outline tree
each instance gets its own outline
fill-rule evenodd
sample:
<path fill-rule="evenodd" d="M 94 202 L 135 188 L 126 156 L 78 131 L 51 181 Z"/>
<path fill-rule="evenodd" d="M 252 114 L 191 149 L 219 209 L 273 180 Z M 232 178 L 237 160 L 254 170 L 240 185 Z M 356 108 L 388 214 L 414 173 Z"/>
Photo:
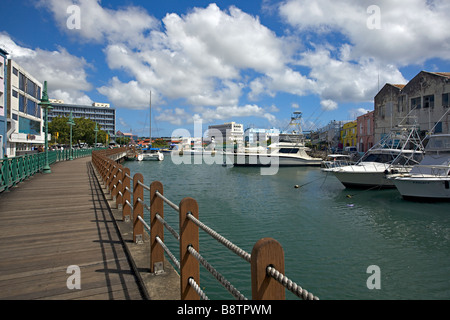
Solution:
<path fill-rule="evenodd" d="M 75 125 L 72 128 L 72 143 L 84 142 L 92 146 L 95 142 L 95 123 L 93 120 L 84 118 L 74 118 Z M 49 124 L 49 132 L 53 137 L 52 141 L 55 141 L 54 138 L 57 137 L 56 142 L 59 144 L 70 144 L 70 127 L 67 123 L 70 118 L 66 117 L 58 116 L 52 120 Z M 98 125 L 97 142 L 105 142 L 107 133 L 105 131 L 101 130 L 101 126 Z"/>

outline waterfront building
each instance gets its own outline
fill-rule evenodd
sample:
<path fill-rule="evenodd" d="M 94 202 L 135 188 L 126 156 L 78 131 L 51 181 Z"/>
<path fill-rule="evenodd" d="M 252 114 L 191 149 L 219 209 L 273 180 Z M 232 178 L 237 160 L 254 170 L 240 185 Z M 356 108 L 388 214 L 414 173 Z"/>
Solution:
<path fill-rule="evenodd" d="M 115 136 L 117 137 L 121 137 L 130 138 L 130 142 L 131 144 L 135 144 L 138 140 L 139 139 L 138 135 L 131 133 L 124 133 L 120 131 L 117 131 Z"/>
<path fill-rule="evenodd" d="M 329 122 L 326 126 L 322 127 L 311 133 L 311 141 L 312 145 L 319 149 L 327 149 L 333 152 L 337 152 L 343 148 L 342 141 L 342 129 L 344 125 L 350 121 L 338 121 L 334 120 Z"/>
<path fill-rule="evenodd" d="M 6 136 L 7 142 L 7 155 L 10 157 L 26 154 L 31 152 L 39 146 L 44 145 L 45 141 L 45 134 L 43 130 L 44 123 L 40 105 L 41 94 L 42 90 L 42 84 L 23 68 L 13 60 L 9 59 L 7 70 L 7 108 L 6 112 L 7 122 L 7 131 Z"/>
<path fill-rule="evenodd" d="M 357 152 L 365 152 L 369 150 L 374 144 L 374 111 L 370 111 L 365 114 L 358 117 L 357 120 L 357 142 L 358 140 L 357 147 Z"/>
<path fill-rule="evenodd" d="M 345 123 L 342 128 L 342 143 L 344 148 L 349 147 L 356 146 L 357 136 L 357 121 L 356 120 Z"/>
<path fill-rule="evenodd" d="M 106 103 L 94 103 L 91 105 L 85 105 L 67 104 L 60 100 L 50 99 L 53 109 L 49 113 L 49 122 L 54 118 L 59 116 L 68 117 L 72 111 L 73 118 L 83 118 L 90 119 L 96 122 L 101 128 L 104 131 L 110 136 L 114 136 L 115 132 L 116 122 L 116 110 Z"/>
<path fill-rule="evenodd" d="M 208 132 L 209 138 L 215 138 L 216 142 L 219 137 L 215 136 L 219 133 L 221 134 L 221 138 L 224 143 L 232 143 L 243 144 L 244 140 L 244 132 L 242 124 L 238 124 L 234 122 L 229 122 L 219 125 L 212 125 L 208 127 L 209 133 Z"/>
<path fill-rule="evenodd" d="M 403 120 L 402 124 L 412 124 L 417 123 L 423 136 L 428 132 L 432 131 L 435 133 L 450 133 L 450 113 L 449 109 L 450 105 L 450 72 L 432 72 L 422 71 L 405 85 L 387 84 L 381 89 L 375 97 L 374 102 L 375 142 L 378 141 Z"/>
<path fill-rule="evenodd" d="M 273 138 L 279 136 L 280 132 L 280 130 L 275 128 L 268 129 L 254 128 L 247 128 L 244 132 L 244 140 L 246 144 L 253 145 L 261 144 L 266 145 L 269 140 L 273 140 Z"/>
<path fill-rule="evenodd" d="M 7 119 L 6 115 L 7 101 L 7 90 L 6 92 L 7 84 L 7 57 L 8 53 L 4 50 L 0 48 L 0 159 L 6 155 L 6 147 Z"/>

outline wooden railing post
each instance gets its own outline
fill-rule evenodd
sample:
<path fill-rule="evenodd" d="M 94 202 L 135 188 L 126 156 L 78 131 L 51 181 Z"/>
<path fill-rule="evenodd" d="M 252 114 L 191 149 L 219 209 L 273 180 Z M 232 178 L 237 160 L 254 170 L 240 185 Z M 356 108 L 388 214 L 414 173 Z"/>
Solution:
<path fill-rule="evenodd" d="M 155 239 L 158 237 L 164 242 L 164 225 L 157 219 L 156 214 L 164 218 L 164 203 L 162 199 L 156 195 L 156 191 L 163 195 L 163 187 L 162 183 L 158 181 L 154 181 L 150 186 L 150 223 L 151 233 L 150 238 L 151 240 L 150 269 L 152 273 L 158 273 L 164 271 L 164 250 Z"/>
<path fill-rule="evenodd" d="M 128 201 L 131 205 L 131 194 L 130 189 L 131 191 L 130 174 L 130 169 L 128 168 L 123 168 L 123 187 L 122 208 L 122 215 L 123 221 L 128 222 L 130 221 L 131 213 L 131 208 L 126 202 Z"/>
<path fill-rule="evenodd" d="M 284 274 L 284 252 L 282 246 L 275 240 L 271 238 L 262 238 L 254 246 L 251 255 L 251 271 L 252 293 L 252 300 L 285 300 L 285 288 L 278 282 L 267 274 L 266 270 L 268 266 L 272 266 L 280 272 Z"/>
<path fill-rule="evenodd" d="M 133 239 L 134 243 L 138 243 L 139 244 L 143 243 L 143 237 L 144 227 L 143 222 L 139 221 L 138 216 L 142 216 L 140 217 L 143 218 L 143 205 L 138 199 L 144 200 L 143 193 L 143 188 L 138 182 L 144 183 L 143 175 L 137 172 L 133 177 Z"/>
<path fill-rule="evenodd" d="M 122 201 L 123 196 L 124 192 L 123 181 L 123 169 L 124 169 L 122 165 L 119 165 L 119 169 L 117 173 L 117 184 L 116 189 L 117 187 L 116 198 L 116 208 L 120 209 L 118 210 L 123 210 Z"/>
<path fill-rule="evenodd" d="M 198 205 L 195 199 L 189 198 L 185 198 L 180 202 L 179 209 L 179 218 L 180 224 L 179 228 L 180 232 L 180 290 L 181 300 L 199 300 L 200 298 L 194 289 L 189 285 L 189 278 L 193 278 L 197 284 L 200 284 L 200 273 L 199 264 L 196 258 L 189 253 L 188 246 L 192 246 L 199 253 L 199 232 L 198 227 L 186 216 L 190 212 L 194 217 L 198 219 Z"/>

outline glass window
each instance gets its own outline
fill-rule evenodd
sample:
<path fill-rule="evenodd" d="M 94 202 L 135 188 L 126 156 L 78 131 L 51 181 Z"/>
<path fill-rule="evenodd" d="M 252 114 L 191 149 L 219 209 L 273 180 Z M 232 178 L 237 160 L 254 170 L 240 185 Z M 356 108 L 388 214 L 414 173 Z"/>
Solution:
<path fill-rule="evenodd" d="M 434 108 L 434 95 L 427 95 L 429 96 L 424 96 L 424 108 Z"/>
<path fill-rule="evenodd" d="M 23 91 L 25 91 L 25 84 L 26 78 L 24 74 L 20 73 L 19 74 L 19 89 Z"/>
<path fill-rule="evenodd" d="M 29 99 L 27 101 L 27 114 L 34 116 L 36 115 L 36 103 L 33 101 Z"/>
<path fill-rule="evenodd" d="M 419 98 L 412 98 L 411 101 L 411 110 L 416 109 L 414 108 L 419 109 L 421 108 L 421 97 L 417 97 Z"/>
<path fill-rule="evenodd" d="M 446 93 L 442 94 L 442 105 L 445 107 L 449 107 L 450 105 L 449 100 L 449 96 L 450 94 L 449 93 Z"/>
<path fill-rule="evenodd" d="M 27 80 L 27 93 L 32 96 L 35 97 L 35 87 L 36 87 L 34 82 L 28 79 Z"/>
<path fill-rule="evenodd" d="M 19 97 L 19 111 L 24 112 L 25 112 L 25 98 L 24 96 L 20 94 Z"/>
<path fill-rule="evenodd" d="M 40 122 L 38 121 L 31 120 L 23 117 L 19 117 L 19 133 L 29 134 L 38 135 L 40 134 Z"/>

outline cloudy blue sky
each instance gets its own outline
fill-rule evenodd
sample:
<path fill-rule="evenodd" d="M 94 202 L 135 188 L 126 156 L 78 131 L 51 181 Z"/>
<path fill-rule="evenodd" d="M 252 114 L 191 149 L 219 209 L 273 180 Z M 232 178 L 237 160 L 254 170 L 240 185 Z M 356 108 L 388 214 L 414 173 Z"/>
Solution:
<path fill-rule="evenodd" d="M 450 72 L 450 0 L 297 0 L 207 1 L 167 0 L 163 1 L 113 0 L 47 0 L 31 1 L 3 0 L 0 15 L 0 46 L 9 52 L 10 56 L 42 82 L 47 79 L 51 98 L 62 99 L 69 103 L 90 104 L 94 102 L 107 102 L 117 109 L 117 130 L 147 135 L 149 126 L 149 92 L 152 91 L 152 136 L 170 136 L 175 129 L 185 128 L 193 132 L 193 122 L 201 120 L 205 131 L 208 125 L 234 121 L 259 128 L 285 127 L 293 111 L 303 111 L 304 129 L 313 129 L 325 125 L 332 120 L 350 120 L 373 108 L 373 97 L 385 83 L 405 83 L 422 70 Z"/>

